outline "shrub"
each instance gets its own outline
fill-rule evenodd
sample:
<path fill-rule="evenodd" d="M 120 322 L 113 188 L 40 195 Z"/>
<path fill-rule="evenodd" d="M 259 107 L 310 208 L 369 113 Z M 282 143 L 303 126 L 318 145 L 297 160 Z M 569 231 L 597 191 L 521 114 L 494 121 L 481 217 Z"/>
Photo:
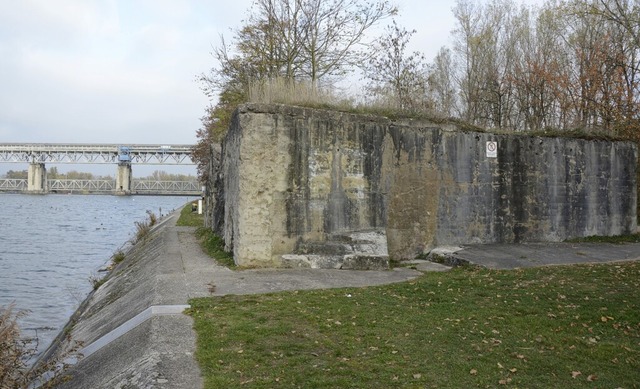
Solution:
<path fill-rule="evenodd" d="M 71 347 L 48 361 L 30 366 L 37 353 L 38 338 L 22 337 L 17 320 L 26 315 L 26 311 L 15 311 L 13 304 L 6 307 L 0 306 L 0 388 L 14 388 L 19 389 L 32 387 L 47 388 L 53 388 L 60 384 L 65 378 L 65 372 L 70 365 L 65 361 L 78 358 L 79 344 L 73 343 Z"/>

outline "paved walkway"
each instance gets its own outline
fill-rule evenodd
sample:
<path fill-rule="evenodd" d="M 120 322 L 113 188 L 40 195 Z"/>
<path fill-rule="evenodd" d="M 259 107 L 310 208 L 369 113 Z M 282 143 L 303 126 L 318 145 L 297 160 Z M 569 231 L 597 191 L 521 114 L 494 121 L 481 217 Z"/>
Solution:
<path fill-rule="evenodd" d="M 503 244 L 469 245 L 451 255 L 453 258 L 493 269 L 506 269 L 523 268 L 554 265 L 564 265 L 586 263 L 598 263 L 636 260 L 640 260 L 640 243 L 611 244 L 607 243 L 524 243 L 522 244 Z"/>

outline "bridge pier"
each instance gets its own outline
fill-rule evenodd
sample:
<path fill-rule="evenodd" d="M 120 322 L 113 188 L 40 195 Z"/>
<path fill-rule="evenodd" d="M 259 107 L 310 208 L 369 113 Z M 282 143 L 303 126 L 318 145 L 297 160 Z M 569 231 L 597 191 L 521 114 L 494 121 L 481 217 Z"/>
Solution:
<path fill-rule="evenodd" d="M 27 191 L 30 193 L 47 193 L 47 177 L 46 168 L 44 163 L 30 163 L 28 170 L 27 185 Z"/>
<path fill-rule="evenodd" d="M 116 194 L 121 195 L 127 195 L 131 193 L 131 189 L 132 171 L 131 163 L 127 162 L 118 163 L 116 178 Z"/>

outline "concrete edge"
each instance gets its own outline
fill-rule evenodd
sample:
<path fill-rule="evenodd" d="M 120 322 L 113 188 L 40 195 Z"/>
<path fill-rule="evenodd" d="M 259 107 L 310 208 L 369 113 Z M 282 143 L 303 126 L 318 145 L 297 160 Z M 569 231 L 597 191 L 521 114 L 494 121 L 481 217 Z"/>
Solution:
<path fill-rule="evenodd" d="M 79 352 L 82 358 L 86 358 L 103 348 L 154 316 L 183 314 L 184 310 L 190 308 L 190 305 L 155 305 L 149 307 L 108 333 L 104 335 L 89 345 L 81 349 Z"/>

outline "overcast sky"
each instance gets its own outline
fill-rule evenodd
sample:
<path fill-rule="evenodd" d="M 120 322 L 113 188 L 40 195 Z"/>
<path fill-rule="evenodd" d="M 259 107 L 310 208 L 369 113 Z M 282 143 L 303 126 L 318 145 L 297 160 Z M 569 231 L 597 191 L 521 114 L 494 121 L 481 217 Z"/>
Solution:
<path fill-rule="evenodd" d="M 195 79 L 214 65 L 210 47 L 219 43 L 219 35 L 232 36 L 230 29 L 239 26 L 251 5 L 250 0 L 0 0 L 0 142 L 112 143 L 193 144 L 204 108 L 209 104 Z M 413 40 L 414 49 L 420 49 L 430 61 L 442 45 L 448 45 L 454 22 L 451 10 L 455 1 L 400 0 L 400 25 L 418 31 Z"/>

